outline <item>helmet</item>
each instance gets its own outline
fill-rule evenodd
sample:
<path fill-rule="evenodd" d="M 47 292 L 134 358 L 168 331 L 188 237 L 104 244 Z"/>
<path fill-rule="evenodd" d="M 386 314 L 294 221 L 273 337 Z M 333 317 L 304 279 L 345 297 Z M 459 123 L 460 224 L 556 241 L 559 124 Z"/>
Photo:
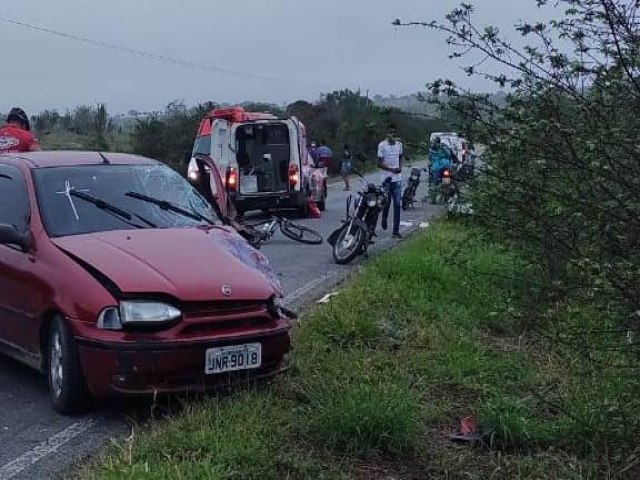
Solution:
<path fill-rule="evenodd" d="M 29 118 L 23 109 L 17 107 L 12 108 L 7 117 L 7 122 L 16 121 L 20 122 L 23 126 L 25 130 L 30 131 L 30 123 Z"/>

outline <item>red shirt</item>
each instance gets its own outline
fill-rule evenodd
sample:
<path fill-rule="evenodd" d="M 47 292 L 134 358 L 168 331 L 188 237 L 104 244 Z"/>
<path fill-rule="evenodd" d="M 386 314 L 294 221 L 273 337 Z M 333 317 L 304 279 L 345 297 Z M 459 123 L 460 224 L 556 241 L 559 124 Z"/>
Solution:
<path fill-rule="evenodd" d="M 36 139 L 30 132 L 12 124 L 8 124 L 0 127 L 0 154 L 9 153 L 27 152 L 39 149 L 39 145 Z"/>

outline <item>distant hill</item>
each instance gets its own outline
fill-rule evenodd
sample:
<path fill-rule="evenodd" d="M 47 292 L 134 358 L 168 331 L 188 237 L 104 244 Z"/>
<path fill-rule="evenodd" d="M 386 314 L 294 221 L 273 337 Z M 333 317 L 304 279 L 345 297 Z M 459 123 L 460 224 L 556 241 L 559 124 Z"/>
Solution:
<path fill-rule="evenodd" d="M 438 116 L 437 106 L 426 100 L 432 95 L 428 92 L 419 92 L 413 94 L 401 96 L 385 96 L 377 95 L 373 97 L 373 101 L 380 106 L 397 108 L 406 112 L 416 114 Z M 491 100 L 498 105 L 504 105 L 507 94 L 501 91 L 490 95 Z"/>

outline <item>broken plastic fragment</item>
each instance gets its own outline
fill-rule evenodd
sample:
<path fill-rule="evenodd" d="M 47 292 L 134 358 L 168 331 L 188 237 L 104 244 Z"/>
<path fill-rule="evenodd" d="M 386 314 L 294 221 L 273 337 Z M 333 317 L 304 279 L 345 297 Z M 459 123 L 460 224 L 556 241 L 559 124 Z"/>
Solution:
<path fill-rule="evenodd" d="M 491 433 L 490 431 L 482 426 L 478 426 L 475 418 L 471 416 L 466 416 L 461 421 L 457 433 L 449 437 L 451 441 L 457 442 L 468 443 L 481 442 L 485 441 L 490 437 Z"/>
<path fill-rule="evenodd" d="M 333 292 L 325 295 L 320 299 L 316 302 L 318 303 L 323 304 L 329 303 L 331 297 L 339 294 L 341 292 Z"/>

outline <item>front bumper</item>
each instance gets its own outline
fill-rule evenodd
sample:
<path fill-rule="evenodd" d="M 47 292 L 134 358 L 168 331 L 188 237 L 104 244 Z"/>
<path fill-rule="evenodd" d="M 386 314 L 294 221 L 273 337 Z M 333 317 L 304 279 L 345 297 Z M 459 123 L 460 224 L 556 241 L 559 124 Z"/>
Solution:
<path fill-rule="evenodd" d="M 77 338 L 80 360 L 89 389 L 94 396 L 100 397 L 188 392 L 201 392 L 274 375 L 281 371 L 283 358 L 290 349 L 290 339 L 288 328 L 259 334 L 186 342 L 107 342 Z M 256 342 L 262 343 L 262 365 L 257 369 L 211 375 L 205 374 L 205 353 L 208 348 Z"/>
<path fill-rule="evenodd" d="M 240 195 L 230 196 L 238 210 L 244 211 L 276 209 L 291 208 L 299 209 L 304 207 L 306 202 L 306 194 L 302 191 L 293 191 L 273 194 L 255 195 Z"/>

